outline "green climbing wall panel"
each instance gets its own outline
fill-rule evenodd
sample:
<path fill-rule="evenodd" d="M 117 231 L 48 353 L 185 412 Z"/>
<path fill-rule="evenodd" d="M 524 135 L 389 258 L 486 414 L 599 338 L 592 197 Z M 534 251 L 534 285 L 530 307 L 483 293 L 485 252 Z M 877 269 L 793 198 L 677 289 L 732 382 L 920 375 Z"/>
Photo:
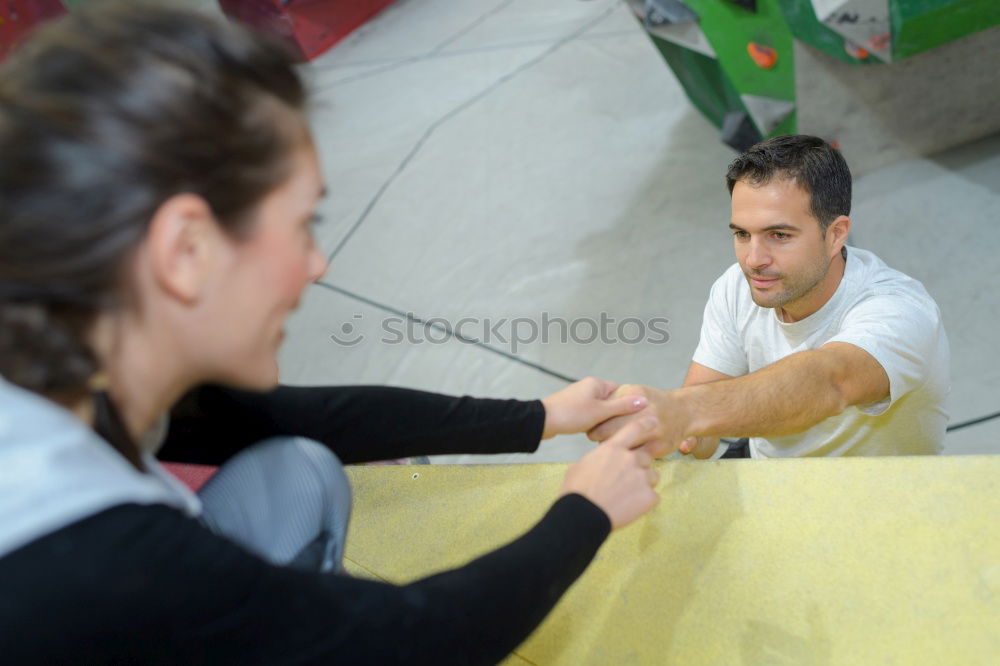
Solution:
<path fill-rule="evenodd" d="M 723 127 L 734 114 L 746 113 L 750 134 L 768 137 L 796 131 L 796 101 L 794 40 L 799 40 L 845 63 L 860 65 L 891 63 L 1000 24 L 1000 0 L 756 0 L 755 7 L 729 0 L 626 0 L 683 86 L 693 104 L 717 126 Z M 723 139 L 735 147 L 740 142 Z"/>

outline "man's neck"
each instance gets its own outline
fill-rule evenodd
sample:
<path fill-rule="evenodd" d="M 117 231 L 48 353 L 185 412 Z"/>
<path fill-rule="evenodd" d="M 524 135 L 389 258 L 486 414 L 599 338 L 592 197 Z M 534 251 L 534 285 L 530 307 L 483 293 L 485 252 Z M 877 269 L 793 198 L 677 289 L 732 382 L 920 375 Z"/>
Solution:
<path fill-rule="evenodd" d="M 846 268 L 846 259 L 843 251 L 835 256 L 825 276 L 817 285 L 801 298 L 780 308 L 776 308 L 776 314 L 783 323 L 793 323 L 803 320 L 820 310 L 835 294 L 843 278 Z"/>

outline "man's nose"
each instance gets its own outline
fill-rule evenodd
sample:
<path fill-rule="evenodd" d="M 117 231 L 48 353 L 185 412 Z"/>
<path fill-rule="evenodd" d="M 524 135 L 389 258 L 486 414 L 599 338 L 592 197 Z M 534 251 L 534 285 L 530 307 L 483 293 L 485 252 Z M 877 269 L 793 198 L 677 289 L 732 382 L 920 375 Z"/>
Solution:
<path fill-rule="evenodd" d="M 771 260 L 765 244 L 756 238 L 751 238 L 749 244 L 749 248 L 747 256 L 747 263 L 748 267 L 753 269 L 765 267 L 769 264 Z"/>

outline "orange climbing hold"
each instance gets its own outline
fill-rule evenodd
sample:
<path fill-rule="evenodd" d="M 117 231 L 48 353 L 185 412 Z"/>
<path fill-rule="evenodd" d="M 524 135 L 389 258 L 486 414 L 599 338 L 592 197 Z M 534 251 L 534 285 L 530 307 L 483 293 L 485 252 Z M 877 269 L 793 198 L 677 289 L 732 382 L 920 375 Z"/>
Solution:
<path fill-rule="evenodd" d="M 756 43 L 757 42 L 750 42 L 747 47 L 748 53 L 757 66 L 766 69 L 770 69 L 774 67 L 778 59 L 778 53 L 774 48 Z"/>
<path fill-rule="evenodd" d="M 852 57 L 856 59 L 864 59 L 870 56 L 869 51 L 862 47 L 857 45 L 850 41 L 845 41 L 845 51 Z"/>

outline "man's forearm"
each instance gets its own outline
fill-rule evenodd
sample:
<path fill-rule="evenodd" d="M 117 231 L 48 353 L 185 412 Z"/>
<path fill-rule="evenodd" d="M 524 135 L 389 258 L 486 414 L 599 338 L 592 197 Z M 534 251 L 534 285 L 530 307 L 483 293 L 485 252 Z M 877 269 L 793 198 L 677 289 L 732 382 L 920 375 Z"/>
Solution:
<path fill-rule="evenodd" d="M 687 387 L 667 392 L 664 396 L 666 407 L 664 418 L 676 417 L 678 412 L 684 415 L 684 436 L 778 436 L 801 432 L 829 417 L 841 413 L 847 405 L 836 379 L 838 375 L 837 360 L 824 352 L 807 351 L 794 354 L 758 371 L 741 377 Z"/>

